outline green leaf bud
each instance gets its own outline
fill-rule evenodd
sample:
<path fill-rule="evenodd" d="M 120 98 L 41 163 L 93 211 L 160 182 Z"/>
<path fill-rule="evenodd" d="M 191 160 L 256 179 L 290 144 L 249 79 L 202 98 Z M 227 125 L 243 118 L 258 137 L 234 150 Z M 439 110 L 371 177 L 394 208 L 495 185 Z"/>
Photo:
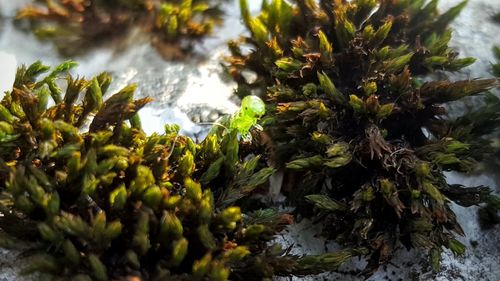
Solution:
<path fill-rule="evenodd" d="M 170 237 L 174 239 L 178 239 L 182 236 L 183 232 L 183 228 L 182 223 L 176 215 L 165 211 L 161 220 L 160 231 L 161 235 L 166 239 Z"/>
<path fill-rule="evenodd" d="M 211 250 L 209 251 L 215 250 L 217 245 L 213 235 L 208 225 L 206 224 L 201 224 L 197 229 L 197 233 L 200 240 L 200 241 L 206 249 Z"/>
<path fill-rule="evenodd" d="M 121 184 L 121 185 L 110 193 L 109 198 L 109 202 L 111 207 L 115 210 L 121 210 L 125 206 L 127 199 L 127 191 L 124 184 Z"/>
<path fill-rule="evenodd" d="M 156 209 L 160 204 L 163 198 L 163 195 L 160 188 L 157 186 L 151 186 L 151 187 L 147 189 L 144 193 L 142 197 L 145 204 L 150 207 L 154 209 Z"/>
<path fill-rule="evenodd" d="M 184 182 L 184 186 L 186 190 L 186 197 L 194 201 L 195 202 L 199 202 L 202 198 L 202 191 L 201 184 L 194 181 L 190 178 L 186 178 Z"/>
<path fill-rule="evenodd" d="M 188 241 L 186 238 L 182 238 L 178 240 L 173 242 L 172 254 L 171 257 L 170 262 L 171 262 L 173 266 L 179 266 L 186 256 L 188 251 Z"/>
<path fill-rule="evenodd" d="M 92 271 L 92 274 L 97 281 L 106 281 L 108 280 L 107 271 L 105 266 L 96 255 L 92 254 L 91 253 L 88 257 L 89 264 Z"/>
<path fill-rule="evenodd" d="M 66 258 L 71 264 L 76 265 L 80 263 L 80 252 L 79 252 L 71 241 L 67 239 L 67 240 L 64 241 L 62 247 Z"/>
<path fill-rule="evenodd" d="M 193 154 L 189 151 L 186 151 L 179 161 L 179 166 L 178 164 L 177 172 L 183 177 L 190 177 L 194 171 L 195 170 L 195 166 Z"/>
<path fill-rule="evenodd" d="M 315 205 L 317 208 L 330 211 L 341 211 L 346 210 L 347 207 L 342 203 L 335 200 L 327 196 L 323 195 L 307 195 L 309 196 L 305 196 L 306 202 L 307 201 Z"/>

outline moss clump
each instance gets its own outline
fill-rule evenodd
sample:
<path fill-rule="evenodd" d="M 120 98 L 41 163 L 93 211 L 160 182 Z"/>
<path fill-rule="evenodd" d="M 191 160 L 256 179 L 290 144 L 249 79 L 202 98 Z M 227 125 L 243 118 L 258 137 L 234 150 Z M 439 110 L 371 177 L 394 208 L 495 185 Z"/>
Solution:
<path fill-rule="evenodd" d="M 276 167 L 285 170 L 284 190 L 299 212 L 306 215 L 311 214 L 311 204 L 331 238 L 349 247 L 366 247 L 370 249 L 369 260 L 365 273 L 370 274 L 381 264 L 389 262 L 398 242 L 409 248 L 419 248 L 428 252 L 433 269 L 439 270 L 441 249 L 447 248 L 460 256 L 466 248 L 456 240 L 456 235 L 465 235 L 450 207 L 452 201 L 466 207 L 486 201 L 491 190 L 484 187 L 467 187 L 447 184 L 444 171 L 471 172 L 492 143 L 480 137 L 492 132 L 499 125 L 497 112 L 490 110 L 492 119 L 466 119 L 474 115 L 452 117 L 446 112 L 450 103 L 484 92 L 500 83 L 497 79 L 450 81 L 425 80 L 422 76 L 435 72 L 456 71 L 473 63 L 474 58 L 459 58 L 457 52 L 448 47 L 452 32 L 447 26 L 465 6 L 467 0 L 441 14 L 437 10 L 437 1 L 375 1 L 295 1 L 293 5 L 281 0 L 263 1 L 261 13 L 256 17 L 250 16 L 246 0 L 241 0 L 242 17 L 251 35 L 229 43 L 232 56 L 227 59 L 229 72 L 239 84 L 238 93 L 241 97 L 253 93 L 263 96 L 268 106 L 268 114 L 263 123 L 267 136 L 272 142 L 268 147 Z M 250 81 L 248 72 L 256 74 L 256 78 Z M 481 114 L 490 109 L 481 108 Z"/>
<path fill-rule="evenodd" d="M 111 81 L 110 75 L 103 73 L 89 80 L 64 74 L 77 64 L 68 61 L 56 67 L 41 79 L 37 77 L 51 69 L 38 62 L 30 66 L 19 68 L 13 88 L 0 103 L 0 234 L 2 246 L 24 246 L 31 257 L 23 273 L 37 273 L 46 280 L 260 280 L 277 275 L 316 273 L 339 264 L 364 249 L 348 249 L 338 254 L 298 258 L 269 243 L 274 235 L 293 220 L 291 216 L 271 210 L 243 211 L 234 203 L 267 180 L 275 169 L 258 167 L 260 157 L 240 154 L 236 131 L 219 136 L 211 135 L 199 144 L 179 134 L 178 126 L 166 125 L 164 134 L 147 136 L 143 133 L 137 113 L 150 99 L 133 100 L 134 85 L 128 86 L 103 101 Z M 64 79 L 67 83 L 65 94 L 59 86 Z"/>
<path fill-rule="evenodd" d="M 500 197 L 491 194 L 486 200 L 486 205 L 479 209 L 479 216 L 481 227 L 485 229 L 490 229 L 495 225 L 500 224 Z M 491 125 L 496 122 L 499 122 L 498 117 L 500 114 L 497 109 L 500 108 L 500 98 L 493 95 L 488 95 L 489 99 L 487 101 L 487 107 L 490 110 L 483 110 L 478 112 L 469 119 L 480 120 L 488 120 Z M 494 170 L 500 166 L 500 133 L 498 132 L 488 137 L 493 145 L 493 149 L 490 152 L 489 159 Z M 494 46 L 493 51 L 497 63 L 492 64 L 492 72 L 495 77 L 500 77 L 500 47 Z M 500 22 L 500 15 L 497 20 Z M 488 124 L 483 121 L 482 124 Z M 497 171 L 493 170 L 494 174 Z"/>
<path fill-rule="evenodd" d="M 143 0 L 133 1 L 123 0 L 101 1 L 97 0 L 81 1 L 41 0 L 39 5 L 30 5 L 23 8 L 18 12 L 17 18 L 29 20 L 32 24 L 35 34 L 42 39 L 52 39 L 63 54 L 71 55 L 95 45 L 98 41 L 122 34 L 131 27 L 138 27 L 151 33 L 153 42 L 159 48 L 166 47 L 165 44 L 174 44 L 185 43 L 181 47 L 186 51 L 192 47 L 192 40 L 198 40 L 211 33 L 215 25 L 221 22 L 221 12 L 218 1 L 190 0 Z"/>

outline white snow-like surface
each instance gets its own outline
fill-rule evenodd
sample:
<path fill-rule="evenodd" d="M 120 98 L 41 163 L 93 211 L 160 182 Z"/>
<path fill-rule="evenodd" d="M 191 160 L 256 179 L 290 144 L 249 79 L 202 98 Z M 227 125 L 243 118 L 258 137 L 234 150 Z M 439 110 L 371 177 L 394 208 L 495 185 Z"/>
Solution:
<path fill-rule="evenodd" d="M 129 83 L 139 83 L 138 97 L 152 96 L 156 101 L 141 111 L 143 127 L 147 133 L 162 132 L 165 123 L 178 123 L 183 129 L 182 133 L 199 138 L 206 126 L 200 123 L 213 122 L 222 113 L 231 113 L 237 108 L 232 98 L 232 90 L 235 85 L 219 75 L 222 71 L 219 66 L 220 56 L 227 54 L 225 40 L 236 38 L 243 31 L 236 0 L 226 6 L 228 13 L 224 26 L 197 48 L 198 52 L 205 55 L 207 59 L 182 62 L 167 62 L 160 57 L 145 39 L 137 35 L 131 35 L 130 46 L 120 51 L 106 46 L 75 58 L 80 64 L 77 73 L 88 76 L 104 71 L 111 71 L 115 80 L 110 91 L 115 91 Z M 480 230 L 477 220 L 476 208 L 465 208 L 454 206 L 454 210 L 467 236 L 460 240 L 469 247 L 465 257 L 457 258 L 447 251 L 443 255 L 443 271 L 435 276 L 429 273 L 423 256 L 417 252 L 398 249 L 392 264 L 380 269 L 368 280 L 412 280 L 467 281 L 471 280 L 500 281 L 500 231 L 498 227 L 487 231 Z M 493 45 L 500 45 L 500 26 L 493 23 L 489 18 L 500 11 L 500 0 L 470 0 L 468 5 L 453 24 L 454 34 L 452 45 L 460 51 L 462 57 L 471 56 L 479 60 L 466 70 L 452 75 L 451 79 L 465 79 L 479 77 L 489 77 L 490 62 L 494 61 L 491 50 Z M 32 34 L 22 32 L 15 28 L 11 20 L 17 8 L 29 2 L 29 0 L 0 0 L 0 51 L 13 55 L 19 64 L 29 64 L 41 58 L 45 64 L 54 65 L 63 61 L 50 43 L 37 41 Z M 318 254 L 337 249 L 337 245 L 320 237 L 321 227 L 304 220 L 291 226 L 275 240 L 285 246 L 293 245 L 293 254 Z M 22 262 L 14 252 L 0 250 L 0 281 L 23 281 L 29 279 L 16 275 Z M 448 178 L 450 182 L 468 185 L 488 185 L 499 191 L 498 175 L 463 176 L 451 173 Z M 292 279 L 309 281 L 322 280 L 334 280 L 351 281 L 364 279 L 349 274 L 329 273 Z M 9 90 L 14 71 L 5 71 L 7 62 L 0 53 L 0 90 Z M 343 272 L 365 266 L 365 261 L 356 259 L 341 268 Z M 442 0 L 439 8 L 443 10 L 458 4 L 462 0 Z M 250 1 L 252 11 L 258 11 L 261 1 Z M 473 248 L 471 241 L 479 243 Z M 285 281 L 290 278 L 276 278 Z"/>
<path fill-rule="evenodd" d="M 14 82 L 17 65 L 17 61 L 15 56 L 11 54 L 0 51 L 0 60 L 1 64 L 0 71 L 0 100 L 3 98 L 4 92 L 11 90 Z"/>

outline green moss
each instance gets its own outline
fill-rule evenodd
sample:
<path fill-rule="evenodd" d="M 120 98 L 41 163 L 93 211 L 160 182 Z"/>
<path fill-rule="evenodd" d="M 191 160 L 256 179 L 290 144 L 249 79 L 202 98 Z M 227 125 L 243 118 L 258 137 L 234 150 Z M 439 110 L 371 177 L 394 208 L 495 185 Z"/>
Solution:
<path fill-rule="evenodd" d="M 486 205 L 481 207 L 478 212 L 481 227 L 485 229 L 490 229 L 499 224 L 500 222 L 500 198 L 495 195 L 491 195 L 485 199 Z M 500 99 L 491 93 L 486 101 L 486 109 L 468 114 L 473 116 L 469 116 L 468 120 L 485 120 L 479 123 L 486 127 L 486 128 L 495 126 L 499 122 L 497 116 L 497 112 L 500 105 Z M 491 144 L 488 148 L 490 148 L 489 153 L 490 166 L 492 166 L 493 173 L 495 173 L 499 166 L 500 152 L 500 135 L 498 131 L 496 134 L 489 135 L 489 140 Z M 492 65 L 492 72 L 495 77 L 500 77 L 500 47 L 495 46 L 493 49 L 494 56 L 497 62 Z"/>
<path fill-rule="evenodd" d="M 38 62 L 18 70 L 13 89 L 0 102 L 0 237 L 1 247 L 27 247 L 29 259 L 23 272 L 27 274 L 36 273 L 45 280 L 153 280 L 260 280 L 277 275 L 316 273 L 337 265 L 362 249 L 350 249 L 325 259 L 322 255 L 303 258 L 292 256 L 271 242 L 275 234 L 293 221 L 292 216 L 269 209 L 261 210 L 242 209 L 235 203 L 266 182 L 274 169 L 263 167 L 258 156 L 240 154 L 236 131 L 220 135 L 212 134 L 199 144 L 180 134 L 177 125 L 166 125 L 164 133 L 147 136 L 141 129 L 137 113 L 150 99 L 133 100 L 135 85 L 129 85 L 104 100 L 112 78 L 105 72 L 91 79 L 77 78 L 65 74 L 77 64 L 70 61 L 51 69 Z M 66 82 L 65 90 L 59 87 L 62 81 Z M 55 103 L 48 105 L 51 98 Z"/>
<path fill-rule="evenodd" d="M 154 45 L 160 50 L 168 48 L 172 54 L 172 46 L 180 47 L 182 51 L 187 51 L 191 48 L 194 41 L 201 39 L 205 36 L 212 33 L 214 26 L 221 22 L 221 14 L 220 3 L 216 0 L 205 1 L 201 0 L 164 0 L 160 1 L 146 0 L 81 1 L 41 0 L 39 5 L 31 5 L 24 7 L 18 11 L 17 18 L 31 22 L 35 34 L 40 38 L 54 41 L 59 50 L 66 55 L 72 55 L 94 46 L 97 42 L 121 35 L 133 27 L 139 28 L 148 32 Z"/>
<path fill-rule="evenodd" d="M 304 215 L 318 215 L 331 238 L 348 247 L 361 246 L 369 248 L 369 262 L 365 271 L 368 275 L 380 265 L 389 262 L 398 241 L 408 248 L 418 248 L 429 253 L 434 270 L 439 268 L 440 253 L 444 247 L 462 255 L 464 248 L 454 238 L 464 234 L 450 206 L 451 201 L 467 207 L 489 200 L 490 189 L 482 187 L 467 187 L 447 184 L 444 171 L 472 172 L 493 144 L 486 137 L 498 128 L 500 116 L 494 105 L 499 103 L 494 96 L 487 95 L 487 105 L 473 112 L 451 118 L 447 111 L 451 102 L 480 94 L 499 85 L 497 78 L 458 81 L 432 80 L 423 76 L 437 72 L 457 71 L 473 63 L 474 58 L 460 58 L 457 52 L 448 46 L 452 33 L 447 26 L 465 6 L 467 0 L 441 14 L 437 10 L 437 1 L 298 1 L 294 4 L 280 0 L 266 1 L 257 17 L 249 16 L 247 1 L 241 0 L 242 16 L 250 35 L 229 43 L 232 55 L 227 61 L 227 69 L 238 84 L 237 94 L 243 96 L 254 93 L 266 100 L 269 111 L 263 122 L 271 158 L 278 169 L 285 169 L 285 184 L 283 188 L 292 204 Z M 247 72 L 256 73 L 257 79 L 247 81 Z"/>
<path fill-rule="evenodd" d="M 497 62 L 492 65 L 493 76 L 494 74 L 496 77 L 500 77 L 500 47 L 496 46 L 494 47 L 493 48 L 493 52 L 497 61 Z"/>

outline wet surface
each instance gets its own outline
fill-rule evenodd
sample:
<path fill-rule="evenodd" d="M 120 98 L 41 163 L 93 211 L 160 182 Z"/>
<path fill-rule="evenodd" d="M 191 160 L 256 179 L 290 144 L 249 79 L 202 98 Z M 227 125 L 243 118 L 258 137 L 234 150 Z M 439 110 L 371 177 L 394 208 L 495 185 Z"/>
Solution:
<path fill-rule="evenodd" d="M 139 83 L 137 97 L 151 96 L 155 101 L 140 112 L 146 132 L 161 132 L 165 123 L 179 123 L 184 133 L 197 138 L 202 138 L 206 124 L 215 121 L 221 114 L 233 112 L 237 107 L 232 96 L 233 85 L 221 76 L 220 60 L 226 53 L 226 40 L 240 36 L 244 29 L 240 21 L 236 1 L 224 6 L 227 12 L 225 25 L 216 30 L 215 35 L 196 47 L 195 58 L 184 61 L 165 61 L 150 44 L 144 34 L 133 30 L 119 46 L 114 45 L 102 46 L 74 59 L 81 64 L 75 73 L 88 76 L 104 71 L 110 71 L 115 79 L 111 90 L 117 90 L 129 83 Z M 417 253 L 399 249 L 392 264 L 380 269 L 370 280 L 500 280 L 500 231 L 498 227 L 487 231 L 480 230 L 476 215 L 476 208 L 467 209 L 455 206 L 454 208 L 467 236 L 460 240 L 468 246 L 466 257 L 456 258 L 449 252 L 444 252 L 443 265 L 444 271 L 436 276 L 425 272 L 429 269 L 423 256 Z M 500 45 L 500 26 L 491 22 L 490 17 L 500 10 L 500 0 L 472 0 L 453 25 L 455 31 L 452 43 L 464 56 L 477 57 L 478 61 L 464 71 L 452 75 L 451 79 L 466 79 L 478 77 L 490 77 L 490 63 L 493 59 L 491 49 L 493 45 Z M 19 63 L 29 64 L 39 59 L 47 64 L 54 65 L 65 59 L 59 56 L 50 42 L 39 42 L 31 33 L 21 31 L 11 22 L 17 8 L 31 1 L 23 0 L 0 0 L 0 51 L 13 54 Z M 320 228 L 305 220 L 289 228 L 276 240 L 286 246 L 294 244 L 293 254 L 317 254 L 337 248 L 335 244 L 327 242 L 319 235 Z M 15 265 L 20 263 L 14 253 L 0 250 L 0 281 L 25 280 L 15 274 L 18 269 Z M 468 177 L 449 175 L 449 182 L 476 185 L 489 185 L 499 191 L 498 182 L 490 175 L 481 175 Z M 298 280 L 363 280 L 359 276 L 335 273 L 293 279 Z M 8 62 L 0 53 L 0 76 L 8 80 L 9 71 Z M 356 260 L 342 268 L 343 271 L 363 267 L 364 261 Z M 441 3 L 442 8 L 448 8 L 461 1 L 447 0 Z M 250 1 L 256 11 L 261 1 Z M 479 246 L 473 247 L 471 241 L 477 241 Z M 463 110 L 458 104 L 455 110 Z"/>

